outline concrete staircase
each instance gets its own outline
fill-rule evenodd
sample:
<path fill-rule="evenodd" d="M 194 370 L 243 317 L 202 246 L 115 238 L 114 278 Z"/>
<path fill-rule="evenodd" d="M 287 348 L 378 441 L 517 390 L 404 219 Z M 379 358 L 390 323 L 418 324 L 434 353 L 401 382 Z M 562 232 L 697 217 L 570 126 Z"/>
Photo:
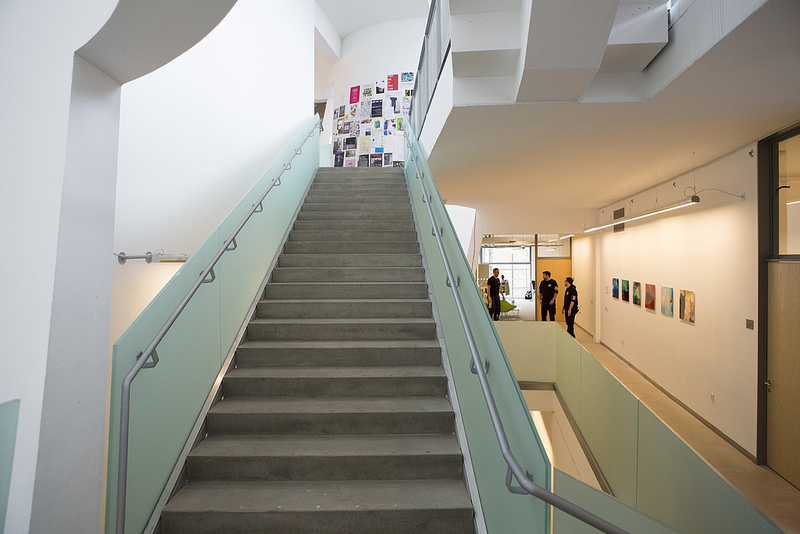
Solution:
<path fill-rule="evenodd" d="M 208 434 L 191 453 L 187 463 L 187 482 L 161 513 L 163 533 L 473 533 L 473 509 L 463 481 L 462 456 L 454 436 L 454 414 L 447 398 L 447 387 L 404 177 L 401 169 L 320 169 L 304 204 L 236 356 L 236 367 L 223 378 L 223 398 L 207 415 Z"/>

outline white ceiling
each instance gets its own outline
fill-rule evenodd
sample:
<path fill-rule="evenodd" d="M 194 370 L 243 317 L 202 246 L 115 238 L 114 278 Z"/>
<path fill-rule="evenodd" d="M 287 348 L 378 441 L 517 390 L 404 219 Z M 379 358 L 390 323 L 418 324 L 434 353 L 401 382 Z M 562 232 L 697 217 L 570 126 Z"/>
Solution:
<path fill-rule="evenodd" d="M 800 119 L 800 3 L 795 0 L 773 0 L 728 35 L 649 102 L 633 103 L 542 103 L 455 108 L 430 155 L 429 163 L 443 197 L 451 204 L 476 208 L 518 210 L 553 209 L 594 209 L 602 207 L 741 148 Z M 573 232 L 580 228 L 543 228 L 534 230 L 548 232 Z"/>
<path fill-rule="evenodd" d="M 345 37 L 354 32 L 376 24 L 408 18 L 427 17 L 429 8 L 429 0 L 317 0 L 317 4 L 329 19 L 341 37 Z"/>
<path fill-rule="evenodd" d="M 796 0 L 771 0 L 648 102 L 632 103 L 540 103 L 455 108 L 428 160 L 443 196 L 450 204 L 489 209 L 527 210 L 536 209 L 573 209 L 594 210 L 714 160 L 800 120 L 800 3 Z M 427 16 L 428 0 L 317 0 L 342 37 L 373 24 L 401 18 Z M 528 230 L 546 232 L 574 232 L 578 228 L 545 228 Z"/>

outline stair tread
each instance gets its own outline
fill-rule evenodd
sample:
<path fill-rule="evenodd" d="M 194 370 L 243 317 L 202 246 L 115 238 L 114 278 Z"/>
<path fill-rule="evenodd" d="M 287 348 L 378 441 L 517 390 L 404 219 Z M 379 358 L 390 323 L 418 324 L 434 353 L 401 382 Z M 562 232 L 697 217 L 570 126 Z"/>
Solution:
<path fill-rule="evenodd" d="M 225 379 L 264 378 L 328 378 L 332 379 L 341 378 L 372 378 L 439 377 L 445 376 L 444 370 L 439 366 L 383 366 L 367 367 L 363 366 L 343 367 L 315 367 L 311 368 L 299 367 L 279 367 L 246 367 L 233 369 L 225 375 Z"/>
<path fill-rule="evenodd" d="M 333 318 L 320 318 L 284 317 L 282 318 L 258 318 L 252 319 L 249 323 L 250 325 L 265 324 L 295 324 L 299 323 L 306 324 L 365 324 L 429 324 L 434 322 L 432 318 L 402 317 L 398 318 L 390 317 L 376 317 L 361 318 L 357 317 Z"/>
<path fill-rule="evenodd" d="M 361 413 L 399 413 L 403 412 L 452 413 L 452 408 L 446 397 L 363 397 L 248 397 L 227 397 L 211 408 L 210 413 L 219 414 L 272 414 L 281 413 L 310 414 L 323 412 L 327 414 Z"/>
<path fill-rule="evenodd" d="M 460 455 L 461 452 L 453 435 L 445 434 L 396 434 L 394 435 L 335 435 L 305 436 L 283 435 L 270 436 L 224 435 L 208 436 L 189 454 L 194 457 L 210 457 L 223 456 L 227 457 L 282 456 L 355 456 L 378 455 Z"/>
<path fill-rule="evenodd" d="M 315 511 L 348 511 L 438 509 L 473 509 L 461 480 L 427 480 L 390 480 L 322 481 L 245 481 L 239 482 L 217 481 L 193 482 L 186 485 L 170 502 L 165 509 L 165 513 L 201 512 L 222 510 L 229 513 L 239 513 Z"/>
<path fill-rule="evenodd" d="M 439 348 L 439 343 L 435 340 L 419 339 L 421 340 L 349 340 L 327 341 L 291 341 L 283 340 L 279 341 L 261 340 L 250 340 L 242 343 L 238 346 L 249 348 L 293 349 L 297 348 L 306 349 L 329 348 L 333 346 L 340 348 L 362 349 L 365 348 L 371 349 L 390 348 L 406 348 L 410 349 L 422 347 L 429 348 Z"/>

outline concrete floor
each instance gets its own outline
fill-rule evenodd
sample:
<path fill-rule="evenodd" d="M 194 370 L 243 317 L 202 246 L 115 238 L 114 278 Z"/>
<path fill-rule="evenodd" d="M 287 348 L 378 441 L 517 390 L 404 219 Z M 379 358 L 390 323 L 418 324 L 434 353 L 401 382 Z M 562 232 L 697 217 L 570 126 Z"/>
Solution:
<path fill-rule="evenodd" d="M 786 533 L 800 534 L 800 491 L 767 467 L 757 465 L 713 431 L 688 411 L 674 401 L 618 356 L 603 345 L 594 342 L 591 335 L 581 328 L 576 327 L 576 339 L 585 348 L 616 377 L 723 476 Z M 533 302 L 522 299 L 513 299 L 521 311 L 516 318 L 508 317 L 500 320 L 534 320 Z"/>

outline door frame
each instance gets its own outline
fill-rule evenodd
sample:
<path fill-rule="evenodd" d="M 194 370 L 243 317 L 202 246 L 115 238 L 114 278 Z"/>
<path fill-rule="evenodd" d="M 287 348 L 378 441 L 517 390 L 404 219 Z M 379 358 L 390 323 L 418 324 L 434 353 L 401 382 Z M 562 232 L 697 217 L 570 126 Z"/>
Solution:
<path fill-rule="evenodd" d="M 800 134 L 800 123 L 796 123 L 777 132 L 759 141 L 757 145 L 758 167 L 758 324 L 757 403 L 757 429 L 756 460 L 757 464 L 766 465 L 767 421 L 767 388 L 765 383 L 768 378 L 768 262 L 778 260 L 800 261 L 800 255 L 778 255 L 778 213 L 775 200 L 779 183 L 778 178 L 778 145 L 781 141 Z"/>

